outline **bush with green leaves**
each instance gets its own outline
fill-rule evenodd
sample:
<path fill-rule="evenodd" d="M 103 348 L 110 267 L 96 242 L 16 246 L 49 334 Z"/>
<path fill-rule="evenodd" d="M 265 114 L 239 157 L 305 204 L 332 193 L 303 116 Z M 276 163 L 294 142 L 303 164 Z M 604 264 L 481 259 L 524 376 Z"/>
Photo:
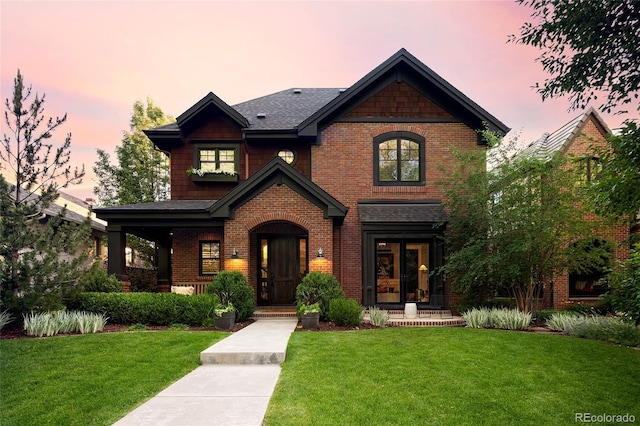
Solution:
<path fill-rule="evenodd" d="M 111 322 L 118 324 L 134 324 L 138 323 L 150 325 L 169 325 L 175 323 L 182 323 L 190 325 L 199 326 L 214 316 L 215 309 L 220 305 L 217 298 L 207 294 L 189 296 L 171 293 L 94 293 L 83 293 L 75 299 L 73 308 L 96 313 L 104 314 L 109 317 Z"/>
<path fill-rule="evenodd" d="M 345 299 L 345 294 L 337 278 L 331 274 L 317 271 L 315 271 L 306 275 L 296 289 L 296 303 L 299 312 L 302 305 L 310 305 L 314 303 L 318 303 L 320 307 L 320 319 L 325 320 L 329 320 L 329 304 L 332 299 Z"/>
<path fill-rule="evenodd" d="M 640 243 L 637 243 L 630 252 L 629 257 L 619 268 L 610 275 L 611 283 L 613 289 L 610 300 L 613 308 L 623 313 L 637 325 L 640 325 Z"/>
<path fill-rule="evenodd" d="M 338 298 L 336 299 L 332 299 L 329 304 L 329 311 L 328 315 L 330 320 L 337 325 L 356 326 L 362 323 L 364 311 L 358 302 L 353 299 L 344 299 Z"/>
<path fill-rule="evenodd" d="M 377 307 L 369 307 L 369 315 L 371 324 L 378 327 L 384 327 L 388 324 L 389 318 L 389 311 L 381 309 Z"/>
<path fill-rule="evenodd" d="M 248 285 L 245 277 L 241 272 L 235 271 L 221 271 L 206 288 L 206 293 L 210 295 L 216 295 L 223 307 L 227 307 L 230 303 L 235 308 L 236 314 L 236 322 L 240 322 L 250 318 L 255 309 L 255 301 L 253 289 Z"/>
<path fill-rule="evenodd" d="M 88 292 L 122 292 L 123 286 L 121 282 L 117 279 L 115 275 L 110 275 L 96 262 L 87 270 L 83 274 L 80 281 L 83 291 Z"/>
<path fill-rule="evenodd" d="M 534 313 L 534 320 L 538 322 L 545 323 L 550 319 L 553 314 L 557 312 L 558 311 L 553 310 L 549 309 L 551 310 L 539 310 Z"/>

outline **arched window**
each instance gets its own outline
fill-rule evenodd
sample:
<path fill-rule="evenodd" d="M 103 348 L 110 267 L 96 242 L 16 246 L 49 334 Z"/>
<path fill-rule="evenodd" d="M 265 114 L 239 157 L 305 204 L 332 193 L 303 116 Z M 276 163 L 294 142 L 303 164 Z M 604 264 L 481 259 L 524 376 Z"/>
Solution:
<path fill-rule="evenodd" d="M 424 138 L 419 135 L 408 132 L 389 132 L 374 138 L 374 181 L 376 185 L 425 185 L 425 142 Z"/>

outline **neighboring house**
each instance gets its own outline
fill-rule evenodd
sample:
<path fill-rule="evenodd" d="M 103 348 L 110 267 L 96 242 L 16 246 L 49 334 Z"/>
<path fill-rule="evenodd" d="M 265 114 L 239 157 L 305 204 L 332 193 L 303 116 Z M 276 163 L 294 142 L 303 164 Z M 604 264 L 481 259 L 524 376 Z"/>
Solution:
<path fill-rule="evenodd" d="M 445 261 L 441 238 L 446 217 L 442 207 L 443 196 L 438 183 L 457 160 L 451 155 L 454 148 L 486 150 L 486 143 L 477 132 L 485 127 L 504 134 L 510 129 L 402 48 L 348 89 L 293 88 L 231 106 L 211 92 L 169 124 L 145 132 L 157 147 L 171 157 L 171 201 L 97 208 L 97 216 L 108 221 L 109 271 L 126 281 L 125 256 L 126 234 L 135 234 L 158 244 L 158 283 L 167 292 L 170 285 L 193 285 L 200 291 L 221 270 L 241 270 L 255 291 L 256 305 L 292 305 L 295 301 L 295 290 L 303 275 L 311 271 L 331 272 L 339 279 L 347 296 L 366 306 L 403 307 L 404 302 L 417 302 L 420 308 L 447 306 L 450 290 L 440 275 L 430 274 Z"/>
<path fill-rule="evenodd" d="M 546 133 L 539 139 L 532 143 L 518 155 L 535 155 L 547 158 L 556 153 L 562 153 L 571 157 L 572 161 L 577 161 L 580 173 L 580 180 L 586 182 L 596 178 L 600 169 L 599 159 L 593 156 L 590 147 L 605 147 L 607 143 L 606 137 L 611 131 L 601 117 L 592 107 L 552 133 Z M 545 291 L 544 296 L 543 306 L 548 307 L 559 308 L 568 303 L 591 303 L 597 301 L 601 295 L 609 291 L 608 283 L 603 280 L 608 268 L 613 267 L 615 260 L 625 260 L 628 256 L 630 228 L 628 224 L 622 222 L 616 225 L 605 225 L 599 232 L 598 238 L 583 243 L 590 244 L 611 246 L 607 267 L 581 273 L 570 271 L 563 275 L 555 277 L 551 285 L 551 291 Z M 592 214 L 588 214 L 589 220 L 601 220 Z"/>
<path fill-rule="evenodd" d="M 63 208 L 66 208 L 64 219 L 78 224 L 82 223 L 87 217 L 91 217 L 91 245 L 89 248 L 91 251 L 90 256 L 94 258 L 98 257 L 104 260 L 107 254 L 103 243 L 103 239 L 106 235 L 106 222 L 97 218 L 95 214 L 91 209 L 91 204 L 78 198 L 60 191 L 58 191 L 59 197 L 46 208 L 42 211 L 42 215 L 39 219 L 40 223 L 44 224 L 52 217 L 59 215 Z M 8 173 L 3 172 L 2 175 L 12 188 L 15 188 L 15 177 Z M 26 191 L 21 189 L 21 199 L 27 199 L 33 195 Z M 12 189 L 12 199 L 15 200 Z"/>

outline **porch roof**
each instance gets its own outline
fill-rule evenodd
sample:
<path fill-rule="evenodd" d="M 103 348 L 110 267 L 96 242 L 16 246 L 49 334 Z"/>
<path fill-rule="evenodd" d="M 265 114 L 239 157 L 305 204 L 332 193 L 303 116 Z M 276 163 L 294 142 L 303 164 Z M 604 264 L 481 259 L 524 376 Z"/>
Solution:
<path fill-rule="evenodd" d="M 358 203 L 358 209 L 361 223 L 410 223 L 414 224 L 421 223 L 432 223 L 437 224 L 446 221 L 447 217 L 440 202 L 435 200 L 427 200 L 423 201 L 415 200 L 360 200 Z"/>

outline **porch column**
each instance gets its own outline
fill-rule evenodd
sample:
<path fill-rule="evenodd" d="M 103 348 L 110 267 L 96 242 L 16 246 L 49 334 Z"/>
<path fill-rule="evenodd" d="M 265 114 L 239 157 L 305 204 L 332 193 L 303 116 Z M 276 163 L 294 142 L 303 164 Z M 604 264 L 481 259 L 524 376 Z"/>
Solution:
<path fill-rule="evenodd" d="M 171 259 L 170 252 L 171 250 L 169 246 L 163 243 L 161 245 L 160 242 L 157 246 L 157 252 L 156 254 L 157 258 L 156 262 L 157 272 L 157 281 L 159 287 L 166 287 L 170 286 L 171 282 Z"/>
<path fill-rule="evenodd" d="M 108 240 L 108 267 L 107 272 L 110 274 L 115 274 L 120 281 L 128 281 L 128 276 L 126 272 L 126 253 L 125 249 L 126 245 L 126 232 L 123 231 L 121 226 L 107 226 Z"/>

